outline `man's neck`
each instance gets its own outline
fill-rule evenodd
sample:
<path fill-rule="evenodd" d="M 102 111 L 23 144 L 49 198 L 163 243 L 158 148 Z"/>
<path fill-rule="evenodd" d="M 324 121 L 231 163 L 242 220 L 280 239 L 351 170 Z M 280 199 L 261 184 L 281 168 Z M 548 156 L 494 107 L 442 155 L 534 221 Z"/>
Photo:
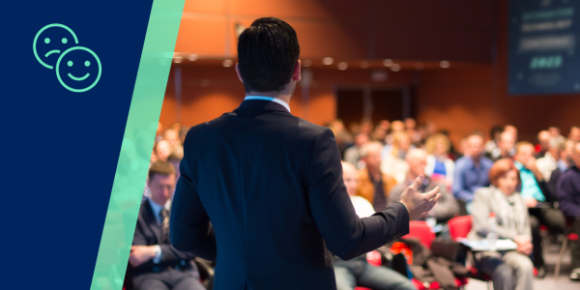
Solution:
<path fill-rule="evenodd" d="M 379 168 L 369 167 L 367 165 L 367 169 L 369 173 L 373 178 L 375 180 L 380 180 L 381 178 L 381 173 Z"/>
<path fill-rule="evenodd" d="M 473 162 L 475 165 L 479 165 L 480 161 L 480 155 L 475 155 L 471 156 L 471 158 Z"/>
<path fill-rule="evenodd" d="M 278 92 L 261 92 L 251 91 L 246 93 L 246 96 L 257 96 L 270 97 L 282 100 L 283 101 L 288 104 L 290 103 L 291 94 L 282 93 Z"/>
<path fill-rule="evenodd" d="M 153 202 L 161 206 L 164 206 L 166 204 L 167 200 L 168 199 L 159 198 L 155 198 L 152 196 L 151 195 L 150 200 Z"/>

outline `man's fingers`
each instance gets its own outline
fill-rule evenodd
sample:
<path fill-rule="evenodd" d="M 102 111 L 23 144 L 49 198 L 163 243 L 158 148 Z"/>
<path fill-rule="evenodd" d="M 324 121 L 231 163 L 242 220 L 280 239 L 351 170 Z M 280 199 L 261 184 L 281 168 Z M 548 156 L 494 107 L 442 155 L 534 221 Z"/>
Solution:
<path fill-rule="evenodd" d="M 420 174 L 414 181 L 411 185 L 410 188 L 412 188 L 416 191 L 421 186 L 423 182 L 424 176 L 423 174 Z"/>
<path fill-rule="evenodd" d="M 439 187 L 437 186 L 432 190 L 428 192 L 423 194 L 423 195 L 426 200 L 430 200 L 436 197 L 436 196 L 439 192 Z"/>

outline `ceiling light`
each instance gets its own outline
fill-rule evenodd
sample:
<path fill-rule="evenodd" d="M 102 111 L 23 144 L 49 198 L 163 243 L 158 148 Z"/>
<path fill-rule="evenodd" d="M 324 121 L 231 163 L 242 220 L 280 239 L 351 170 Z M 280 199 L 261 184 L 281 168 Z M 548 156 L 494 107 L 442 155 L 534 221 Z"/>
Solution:
<path fill-rule="evenodd" d="M 401 69 L 400 65 L 395 63 L 396 64 L 392 64 L 391 69 L 393 72 L 396 72 L 400 70 Z"/>
<path fill-rule="evenodd" d="M 230 67 L 232 64 L 233 63 L 232 60 L 228 59 L 225 59 L 223 62 L 223 66 L 226 67 Z"/>
<path fill-rule="evenodd" d="M 422 70 L 423 68 L 423 64 L 421 63 L 415 63 L 415 69 L 418 70 Z"/>
<path fill-rule="evenodd" d="M 440 62 L 440 66 L 443 68 L 449 68 L 450 66 L 450 62 L 445 60 L 444 60 Z"/>
<path fill-rule="evenodd" d="M 389 67 L 393 65 L 393 61 L 390 59 L 386 59 L 383 61 L 383 65 L 386 67 Z"/>
<path fill-rule="evenodd" d="M 302 61 L 302 65 L 305 67 L 310 67 L 312 63 L 313 62 L 309 59 L 306 59 Z"/>
<path fill-rule="evenodd" d="M 324 65 L 331 65 L 333 62 L 333 58 L 329 57 L 324 57 L 322 61 Z"/>
<path fill-rule="evenodd" d="M 337 66 L 339 70 L 346 70 L 348 68 L 348 64 L 345 62 L 339 62 Z"/>
<path fill-rule="evenodd" d="M 361 61 L 360 63 L 360 67 L 364 69 L 369 67 L 369 62 L 367 61 Z"/>
<path fill-rule="evenodd" d="M 181 63 L 182 61 L 182 57 L 178 56 L 176 56 L 173 58 L 173 62 L 176 63 Z"/>
<path fill-rule="evenodd" d="M 197 54 L 190 54 L 188 57 L 189 61 L 196 61 L 198 58 Z"/>

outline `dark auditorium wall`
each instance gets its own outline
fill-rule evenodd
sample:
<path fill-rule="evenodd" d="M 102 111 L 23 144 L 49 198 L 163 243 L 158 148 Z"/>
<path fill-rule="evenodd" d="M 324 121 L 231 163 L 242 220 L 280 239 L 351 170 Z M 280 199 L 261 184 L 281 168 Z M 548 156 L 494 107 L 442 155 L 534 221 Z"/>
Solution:
<path fill-rule="evenodd" d="M 238 79 L 233 66 L 228 68 L 213 66 L 182 65 L 182 97 L 180 114 L 176 113 L 175 85 L 174 75 L 175 67 L 174 63 L 169 77 L 168 84 L 160 118 L 160 122 L 166 127 L 177 120 L 179 114 L 182 125 L 192 126 L 218 117 L 225 112 L 233 110 L 240 104 L 244 96 L 243 85 Z M 316 124 L 322 125 L 336 118 L 336 105 L 335 90 L 339 87 L 361 87 L 365 85 L 378 88 L 387 87 L 396 87 L 409 86 L 413 80 L 413 73 L 407 72 L 391 72 L 385 82 L 376 83 L 370 81 L 370 71 L 359 69 L 340 71 L 334 68 L 312 68 L 313 82 L 309 92 L 309 99 L 307 103 L 302 102 L 302 88 L 298 85 L 291 100 L 290 106 L 293 114 Z"/>

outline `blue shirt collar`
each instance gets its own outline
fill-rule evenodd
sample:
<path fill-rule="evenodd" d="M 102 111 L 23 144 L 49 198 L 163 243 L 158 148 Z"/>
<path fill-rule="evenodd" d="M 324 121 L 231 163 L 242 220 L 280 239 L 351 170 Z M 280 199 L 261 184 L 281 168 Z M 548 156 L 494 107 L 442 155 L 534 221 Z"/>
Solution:
<path fill-rule="evenodd" d="M 244 100 L 258 100 L 269 101 L 277 103 L 285 107 L 290 114 L 291 111 L 289 106 L 287 103 L 280 99 L 272 97 L 258 96 L 246 96 Z"/>

